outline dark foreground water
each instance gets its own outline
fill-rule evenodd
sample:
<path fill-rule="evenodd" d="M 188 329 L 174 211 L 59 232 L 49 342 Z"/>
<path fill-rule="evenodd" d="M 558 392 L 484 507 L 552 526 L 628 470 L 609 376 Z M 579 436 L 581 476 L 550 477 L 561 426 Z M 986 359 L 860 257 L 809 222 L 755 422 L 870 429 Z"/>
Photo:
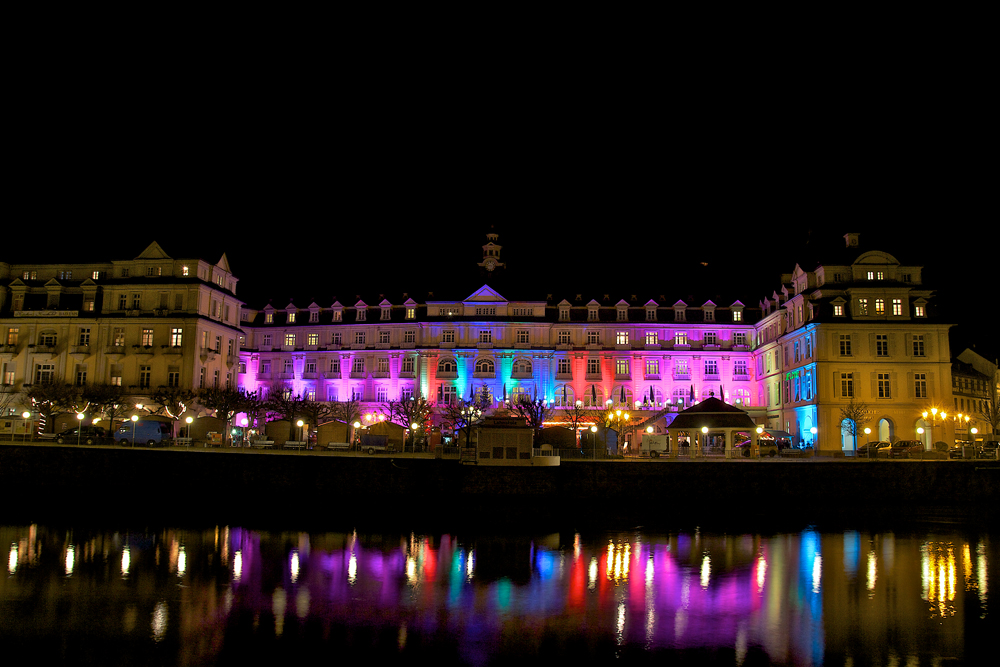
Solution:
<path fill-rule="evenodd" d="M 901 531 L 803 527 L 777 532 L 719 532 L 693 526 L 673 531 L 628 530 L 497 535 L 377 532 L 362 526 L 343 532 L 279 532 L 224 526 L 190 529 L 167 527 L 111 530 L 49 525 L 0 525 L 6 568 L 0 575 L 0 659 L 4 664 L 73 665 L 334 664 L 351 659 L 373 664 L 411 659 L 442 664 L 561 664 L 624 663 L 755 665 L 924 665 L 991 664 L 998 629 L 997 531 L 933 524 Z"/>

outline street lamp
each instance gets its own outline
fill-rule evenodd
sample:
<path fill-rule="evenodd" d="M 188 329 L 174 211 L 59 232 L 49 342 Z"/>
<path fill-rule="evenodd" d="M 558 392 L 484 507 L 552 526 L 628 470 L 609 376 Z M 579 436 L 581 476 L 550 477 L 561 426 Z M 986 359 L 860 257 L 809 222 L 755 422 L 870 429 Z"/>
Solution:
<path fill-rule="evenodd" d="M 133 437 L 131 441 L 131 446 L 134 447 L 135 439 L 135 434 L 136 424 L 138 420 L 138 416 L 136 415 L 132 415 L 131 420 L 133 424 Z"/>
<path fill-rule="evenodd" d="M 186 436 L 187 438 L 191 438 L 190 429 L 193 422 L 193 417 L 189 416 L 185 419 L 186 425 L 187 423 Z"/>
<path fill-rule="evenodd" d="M 29 425 L 28 421 L 30 417 L 30 412 L 24 411 L 21 415 L 25 422 L 23 426 L 23 442 L 26 442 L 26 438 Z"/>
<path fill-rule="evenodd" d="M 592 425 L 590 430 L 592 434 L 592 443 L 593 447 L 592 456 L 593 460 L 596 460 L 596 434 L 598 429 L 596 425 Z"/>
<path fill-rule="evenodd" d="M 80 413 L 76 413 L 76 417 L 78 420 L 78 446 L 80 443 L 82 432 L 82 422 L 84 418 L 84 414 Z"/>

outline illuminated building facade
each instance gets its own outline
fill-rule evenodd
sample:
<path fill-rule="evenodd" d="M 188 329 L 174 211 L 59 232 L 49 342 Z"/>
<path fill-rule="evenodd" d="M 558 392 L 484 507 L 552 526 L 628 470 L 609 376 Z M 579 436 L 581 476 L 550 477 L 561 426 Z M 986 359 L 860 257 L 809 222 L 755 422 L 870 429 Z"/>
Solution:
<path fill-rule="evenodd" d="M 948 333 L 950 326 L 935 317 L 932 301 L 935 294 L 922 284 L 921 266 L 904 265 L 887 252 L 859 250 L 857 234 L 847 234 L 842 252 L 833 252 L 811 272 L 796 266 L 791 274 L 782 276 L 782 287 L 761 303 L 762 317 L 756 324 L 757 338 L 754 353 L 759 404 L 766 408 L 768 423 L 792 434 L 794 443 L 817 444 L 824 451 L 852 451 L 858 442 L 922 439 L 929 450 L 935 442 L 953 442 L 954 426 L 943 421 L 924 422 L 922 413 L 936 406 L 946 408 L 951 396 L 951 375 Z M 851 405 L 863 404 L 870 409 L 870 419 L 854 437 L 843 415 Z M 818 439 L 811 434 L 814 427 L 820 435 Z"/>
<path fill-rule="evenodd" d="M 239 315 L 244 304 L 235 297 L 237 278 L 231 274 L 225 255 L 215 265 L 200 259 L 173 259 L 154 241 L 135 259 L 95 263 L 29 265 L 0 263 L 0 378 L 6 389 L 20 391 L 37 383 L 56 382 L 81 386 L 88 383 L 106 383 L 124 386 L 131 395 L 142 396 L 159 387 L 189 389 L 236 384 L 239 336 Z"/>
<path fill-rule="evenodd" d="M 154 242 L 136 259 L 96 264 L 30 266 L 0 263 L 0 373 L 8 389 L 61 378 L 67 383 L 108 382 L 130 387 L 137 396 L 156 387 L 239 386 L 251 391 L 280 387 L 317 402 L 359 400 L 365 408 L 379 408 L 389 401 L 421 396 L 437 404 L 486 395 L 493 405 L 522 396 L 544 399 L 559 411 L 578 402 L 587 407 L 621 406 L 631 411 L 631 422 L 663 432 L 676 412 L 712 395 L 747 409 L 759 424 L 790 433 L 794 444 L 817 444 L 822 451 L 853 450 L 857 441 L 842 429 L 842 410 L 853 402 L 865 402 L 873 412 L 871 440 L 914 439 L 922 426 L 927 445 L 954 440 L 953 425 L 922 422 L 921 412 L 953 400 L 947 324 L 934 317 L 933 292 L 922 285 L 921 267 L 903 265 L 887 252 L 860 249 L 857 235 L 847 234 L 845 245 L 805 271 L 800 264 L 781 278 L 780 288 L 752 307 L 735 298 L 687 301 L 666 294 L 667 285 L 650 292 L 521 294 L 520 281 L 506 282 L 498 237 L 490 234 L 478 267 L 480 276 L 466 294 L 364 294 L 317 303 L 246 307 L 236 296 L 236 283 L 225 256 L 217 263 L 172 259 Z"/>

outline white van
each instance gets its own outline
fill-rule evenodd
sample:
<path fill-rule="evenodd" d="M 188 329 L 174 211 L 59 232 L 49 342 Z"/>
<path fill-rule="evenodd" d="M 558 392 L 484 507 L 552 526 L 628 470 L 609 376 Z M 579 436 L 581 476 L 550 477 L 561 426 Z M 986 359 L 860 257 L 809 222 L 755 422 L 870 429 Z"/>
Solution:
<path fill-rule="evenodd" d="M 136 422 L 127 421 L 123 423 L 115 433 L 115 441 L 124 446 L 133 445 L 137 443 L 144 444 L 151 447 L 159 445 L 166 445 L 173 438 L 173 425 L 169 422 L 154 420 L 140 420 Z"/>

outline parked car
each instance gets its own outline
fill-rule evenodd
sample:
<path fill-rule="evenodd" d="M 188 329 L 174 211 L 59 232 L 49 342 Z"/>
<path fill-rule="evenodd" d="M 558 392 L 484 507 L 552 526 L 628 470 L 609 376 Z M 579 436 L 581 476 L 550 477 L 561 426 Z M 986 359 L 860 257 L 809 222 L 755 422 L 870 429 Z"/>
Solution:
<path fill-rule="evenodd" d="M 979 447 L 977 453 L 977 458 L 995 459 L 997 456 L 998 445 L 1000 445 L 1000 442 L 996 441 L 984 441 Z"/>
<path fill-rule="evenodd" d="M 877 456 L 879 449 L 890 447 L 890 443 L 883 441 L 879 441 L 875 442 L 868 442 L 857 446 L 856 457 L 869 458 L 874 458 Z"/>
<path fill-rule="evenodd" d="M 964 458 L 964 444 L 957 444 L 950 447 L 948 451 L 948 457 L 951 459 L 959 459 Z"/>
<path fill-rule="evenodd" d="M 64 444 L 73 444 L 78 443 L 90 445 L 97 444 L 107 441 L 107 434 L 104 428 L 93 426 L 83 426 L 69 429 L 56 434 L 54 439 L 57 443 Z"/>
<path fill-rule="evenodd" d="M 773 457 L 778 455 L 778 445 L 772 440 L 762 440 L 758 440 L 760 457 Z M 747 457 L 751 457 L 753 453 L 752 440 L 745 440 L 735 445 L 734 448 L 738 456 Z"/>
<path fill-rule="evenodd" d="M 908 458 L 913 455 L 925 450 L 922 442 L 914 440 L 901 440 L 878 449 L 878 456 L 892 458 Z"/>
<path fill-rule="evenodd" d="M 172 423 L 154 420 L 140 420 L 136 422 L 127 421 L 120 426 L 115 435 L 115 440 L 122 445 L 132 445 L 136 443 L 145 444 L 149 446 L 166 445 L 173 436 Z"/>

